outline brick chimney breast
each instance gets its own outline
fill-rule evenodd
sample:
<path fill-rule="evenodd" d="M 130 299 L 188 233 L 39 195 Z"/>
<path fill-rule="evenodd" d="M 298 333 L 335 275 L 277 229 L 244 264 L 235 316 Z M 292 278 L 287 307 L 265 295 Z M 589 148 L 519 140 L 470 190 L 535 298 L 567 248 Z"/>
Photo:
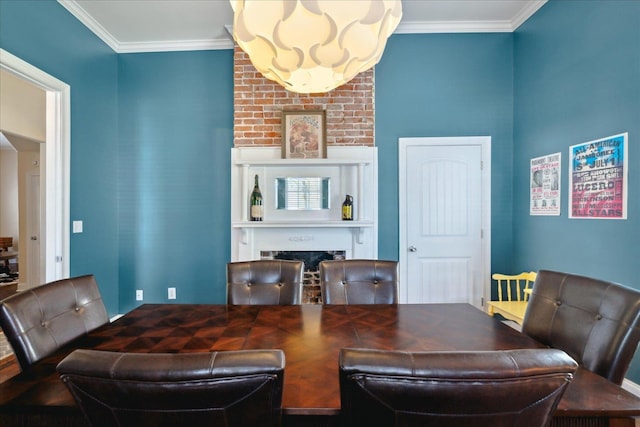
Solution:
<path fill-rule="evenodd" d="M 234 147 L 251 146 L 279 147 L 281 143 L 281 119 L 283 110 L 326 110 L 327 145 L 351 145 L 374 146 L 374 68 L 367 70 L 345 84 L 327 93 L 313 94 L 301 94 L 287 91 L 277 83 L 263 77 L 253 66 L 247 54 L 236 45 L 234 49 Z"/>

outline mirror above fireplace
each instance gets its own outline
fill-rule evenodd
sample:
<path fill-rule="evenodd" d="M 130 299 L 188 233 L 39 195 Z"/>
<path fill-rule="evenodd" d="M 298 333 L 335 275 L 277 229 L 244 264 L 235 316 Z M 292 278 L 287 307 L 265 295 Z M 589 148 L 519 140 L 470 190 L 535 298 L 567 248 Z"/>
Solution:
<path fill-rule="evenodd" d="M 276 189 L 276 209 L 293 210 L 318 210 L 330 208 L 330 178 L 312 177 L 280 177 L 275 179 Z"/>

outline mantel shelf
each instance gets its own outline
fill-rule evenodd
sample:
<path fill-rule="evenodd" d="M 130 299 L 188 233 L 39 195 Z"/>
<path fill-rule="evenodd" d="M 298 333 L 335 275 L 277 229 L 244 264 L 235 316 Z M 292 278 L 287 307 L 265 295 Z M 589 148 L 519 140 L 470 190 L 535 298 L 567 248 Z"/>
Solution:
<path fill-rule="evenodd" d="M 366 229 L 374 227 L 374 221 L 341 221 L 255 221 L 242 221 L 232 222 L 232 227 L 240 230 L 242 234 L 241 243 L 246 245 L 249 241 L 248 237 L 249 229 L 290 228 L 352 228 L 356 230 L 356 240 L 358 244 L 363 244 L 363 236 Z"/>
<path fill-rule="evenodd" d="M 359 221 L 327 221 L 321 220 L 319 221 L 236 221 L 232 222 L 232 227 L 235 228 L 365 228 L 374 226 L 374 222 L 365 220 Z"/>
<path fill-rule="evenodd" d="M 245 160 L 239 159 L 235 161 L 235 164 L 241 166 L 319 166 L 346 166 L 367 165 L 371 163 L 371 160 L 353 159 L 339 159 L 323 158 L 321 159 L 273 159 L 251 160 Z"/>

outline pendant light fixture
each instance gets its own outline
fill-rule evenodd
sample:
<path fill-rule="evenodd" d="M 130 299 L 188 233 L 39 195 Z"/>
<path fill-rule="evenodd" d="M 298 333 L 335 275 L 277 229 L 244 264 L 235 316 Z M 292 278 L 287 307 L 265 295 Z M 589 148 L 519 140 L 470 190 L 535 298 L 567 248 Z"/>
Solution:
<path fill-rule="evenodd" d="M 234 13 L 233 35 L 235 40 L 248 56 L 255 67 L 264 77 L 276 81 L 289 91 L 301 93 L 321 93 L 329 91 L 349 81 L 359 73 L 372 67 L 380 60 L 388 38 L 396 28 L 402 16 L 401 0 L 230 0 Z"/>

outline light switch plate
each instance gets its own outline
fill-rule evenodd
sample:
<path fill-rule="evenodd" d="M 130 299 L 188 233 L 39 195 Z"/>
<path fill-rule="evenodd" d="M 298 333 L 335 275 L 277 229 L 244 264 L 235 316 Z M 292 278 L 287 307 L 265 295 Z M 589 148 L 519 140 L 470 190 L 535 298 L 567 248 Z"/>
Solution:
<path fill-rule="evenodd" d="M 73 221 L 72 225 L 73 227 L 73 233 L 82 233 L 83 231 L 83 221 Z"/>

